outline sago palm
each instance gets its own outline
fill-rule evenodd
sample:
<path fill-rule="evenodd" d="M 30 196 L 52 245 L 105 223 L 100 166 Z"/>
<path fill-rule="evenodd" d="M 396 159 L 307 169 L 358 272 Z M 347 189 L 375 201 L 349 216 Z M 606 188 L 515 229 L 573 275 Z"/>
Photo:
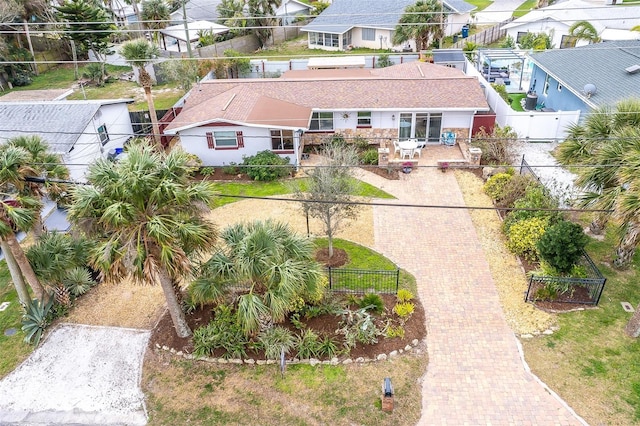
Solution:
<path fill-rule="evenodd" d="M 266 322 L 282 322 L 291 309 L 292 303 L 299 298 L 304 299 L 322 292 L 320 267 L 313 259 L 313 244 L 307 239 L 294 234 L 286 224 L 270 221 L 256 221 L 251 223 L 233 225 L 224 230 L 221 236 L 225 247 L 213 256 L 201 267 L 201 276 L 190 286 L 190 293 L 194 302 L 207 303 L 222 299 L 234 291 L 242 293 L 237 299 L 237 311 L 238 319 L 246 334 L 255 334 Z"/>
<path fill-rule="evenodd" d="M 178 282 L 191 274 L 195 260 L 211 252 L 216 240 L 216 227 L 204 217 L 213 202 L 215 194 L 212 184 L 208 182 L 194 183 L 189 179 L 194 170 L 190 166 L 190 156 L 182 150 L 174 150 L 166 155 L 155 151 L 149 143 L 133 143 L 126 158 L 116 163 L 105 160 L 97 162 L 89 168 L 88 179 L 90 186 L 77 187 L 73 194 L 73 203 L 69 211 L 70 220 L 82 227 L 99 242 L 92 253 L 91 265 L 108 281 L 119 281 L 130 275 L 136 282 L 161 285 L 176 332 L 181 337 L 190 336 L 191 332 L 181 307 Z"/>

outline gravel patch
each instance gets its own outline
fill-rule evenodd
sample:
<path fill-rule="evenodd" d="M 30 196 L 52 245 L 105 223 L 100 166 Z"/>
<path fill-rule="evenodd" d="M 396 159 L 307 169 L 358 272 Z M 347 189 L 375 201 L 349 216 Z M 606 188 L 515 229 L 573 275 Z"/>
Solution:
<path fill-rule="evenodd" d="M 27 360 L 0 382 L 0 425 L 23 424 L 145 425 L 147 421 L 143 395 L 140 386 L 143 356 L 150 336 L 150 332 L 139 330 L 62 324 L 52 331 Z"/>
<path fill-rule="evenodd" d="M 528 286 L 528 281 L 516 257 L 507 250 L 504 244 L 504 239 L 501 229 L 501 221 L 497 214 L 494 210 L 468 210 L 490 267 L 491 272 L 507 322 L 513 331 L 518 334 L 536 334 L 548 329 L 555 323 L 555 316 L 537 309 L 532 305 L 524 302 L 524 295 Z M 457 171 L 456 176 L 465 201 L 466 206 L 492 206 L 491 200 L 482 189 L 483 181 L 472 173 Z"/>

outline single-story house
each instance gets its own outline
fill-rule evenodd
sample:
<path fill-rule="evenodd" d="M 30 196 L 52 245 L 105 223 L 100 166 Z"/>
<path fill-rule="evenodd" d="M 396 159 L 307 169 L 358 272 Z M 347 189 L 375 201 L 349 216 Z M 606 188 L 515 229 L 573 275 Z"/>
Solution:
<path fill-rule="evenodd" d="M 531 55 L 530 59 L 533 64 L 530 86 L 530 91 L 538 96 L 537 102 L 557 111 L 576 110 L 586 113 L 597 107 L 615 105 L 618 101 L 631 97 L 640 98 L 640 41 L 611 41 L 567 49 L 554 49 Z"/>
<path fill-rule="evenodd" d="M 170 50 L 171 45 L 176 44 L 178 52 L 181 52 L 181 44 L 183 44 L 186 52 L 187 48 L 186 43 L 193 43 L 199 40 L 201 34 L 205 32 L 209 32 L 214 35 L 224 34 L 228 32 L 229 28 L 223 25 L 208 21 L 197 21 L 193 22 L 187 22 L 187 28 L 186 29 L 184 23 L 170 26 L 160 30 L 160 33 L 162 41 L 162 46 L 164 50 Z M 169 41 L 167 44 L 167 38 Z"/>
<path fill-rule="evenodd" d="M 207 21 L 216 22 L 218 18 L 217 6 L 221 4 L 221 0 L 186 0 L 184 7 L 186 14 L 187 22 L 201 21 Z M 184 21 L 182 8 L 179 8 L 170 14 L 171 25 L 178 25 Z"/>
<path fill-rule="evenodd" d="M 412 62 L 379 69 L 327 69 L 288 71 L 277 79 L 240 79 L 203 81 L 191 90 L 180 113 L 164 130 L 165 134 L 179 136 L 181 146 L 188 152 L 198 156 L 207 167 L 242 162 L 244 156 L 250 156 L 264 150 L 271 150 L 283 157 L 289 157 L 291 164 L 299 164 L 303 147 L 310 144 L 318 144 L 337 133 L 348 139 L 359 137 L 367 139 L 371 145 L 389 146 L 393 140 L 415 139 L 428 144 L 439 144 L 442 132 L 454 132 L 459 139 L 470 138 L 476 114 L 490 110 L 477 77 L 467 76 L 458 69 L 421 62 Z"/>
<path fill-rule="evenodd" d="M 134 101 L 130 99 L 119 99 L 115 100 L 0 102 L 0 141 L 19 136 L 37 135 L 47 142 L 52 152 L 61 155 L 64 163 L 68 166 L 72 180 L 84 181 L 87 166 L 98 159 L 104 158 L 122 148 L 133 135 L 133 131 L 127 105 Z"/>
<path fill-rule="evenodd" d="M 640 39 L 640 33 L 630 30 L 634 27 L 640 25 L 640 6 L 622 5 L 609 5 L 581 0 L 569 0 L 561 2 L 557 2 L 547 7 L 533 10 L 525 15 L 501 27 L 510 36 L 517 42 L 528 33 L 545 33 L 551 36 L 553 47 L 558 48 L 574 47 L 588 44 L 587 40 L 577 40 L 569 34 L 569 29 L 575 22 L 586 21 L 593 25 L 603 40 L 613 40 Z"/>
<path fill-rule="evenodd" d="M 355 47 L 378 49 L 391 49 L 401 51 L 415 51 L 415 41 L 410 41 L 401 46 L 394 46 L 392 42 L 395 29 L 407 7 L 416 3 L 416 0 L 334 0 L 331 5 L 327 8 L 310 23 L 300 29 L 308 34 L 308 48 L 339 51 Z M 462 0 L 444 0 L 444 10 L 446 18 L 445 27 L 445 35 L 452 35 L 460 32 L 463 26 L 471 21 L 470 12 L 476 8 Z"/>
<path fill-rule="evenodd" d="M 284 26 L 292 24 L 298 17 L 302 16 L 306 16 L 310 15 L 311 11 L 315 9 L 312 5 L 302 2 L 298 0 L 283 0 L 280 5 L 275 12 L 275 16 L 280 19 L 280 25 Z"/>

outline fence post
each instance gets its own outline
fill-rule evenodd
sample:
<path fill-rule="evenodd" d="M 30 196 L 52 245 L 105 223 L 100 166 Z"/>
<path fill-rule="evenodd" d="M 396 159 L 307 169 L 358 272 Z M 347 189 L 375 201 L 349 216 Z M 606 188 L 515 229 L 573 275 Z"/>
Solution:
<path fill-rule="evenodd" d="M 399 274 L 400 270 L 398 267 L 396 270 L 396 294 L 398 293 L 399 283 Z"/>
<path fill-rule="evenodd" d="M 329 289 L 332 290 L 332 268 L 330 267 L 328 267 L 329 283 Z"/>
<path fill-rule="evenodd" d="M 532 284 L 533 276 L 530 276 L 528 288 L 525 297 L 525 302 L 528 302 L 529 300 L 529 293 L 531 289 Z"/>

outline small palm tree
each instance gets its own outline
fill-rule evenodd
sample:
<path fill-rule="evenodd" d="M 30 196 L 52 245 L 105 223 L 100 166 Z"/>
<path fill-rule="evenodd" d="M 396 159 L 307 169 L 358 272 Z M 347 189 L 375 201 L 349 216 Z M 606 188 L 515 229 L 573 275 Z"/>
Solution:
<path fill-rule="evenodd" d="M 438 40 L 442 38 L 444 33 L 443 24 L 443 6 L 441 2 L 437 0 L 418 0 L 416 4 L 408 6 L 395 29 L 392 41 L 394 45 L 398 45 L 413 39 L 416 43 L 416 48 L 418 51 L 427 49 L 432 39 Z"/>
<path fill-rule="evenodd" d="M 190 293 L 193 301 L 197 303 L 208 303 L 221 300 L 234 290 L 242 293 L 237 300 L 237 311 L 238 319 L 246 334 L 253 334 L 273 321 L 277 323 L 282 322 L 290 311 L 293 303 L 296 299 L 321 294 L 322 290 L 320 267 L 313 259 L 314 248 L 310 241 L 293 233 L 287 225 L 271 221 L 256 221 L 251 223 L 233 225 L 226 229 L 221 236 L 225 244 L 224 248 L 212 256 L 201 268 L 201 276 L 190 286 Z"/>
<path fill-rule="evenodd" d="M 160 145 L 160 132 L 154 103 L 151 89 L 153 82 L 150 74 L 146 71 L 145 67 L 153 62 L 159 53 L 158 47 L 149 42 L 145 39 L 137 39 L 126 43 L 122 46 L 121 53 L 127 63 L 138 69 L 139 75 L 139 83 L 143 88 L 145 93 L 145 97 L 148 105 L 150 118 L 152 123 L 153 134 L 153 138 L 156 144 Z"/>
<path fill-rule="evenodd" d="M 601 40 L 596 29 L 590 22 L 586 21 L 578 21 L 571 25 L 568 31 L 570 35 L 578 40 L 584 40 L 589 42 L 590 44 L 595 43 L 599 43 Z"/>
<path fill-rule="evenodd" d="M 144 27 L 151 31 L 154 42 L 157 44 L 159 40 L 160 30 L 166 28 L 169 24 L 171 12 L 164 0 L 147 0 L 142 2 L 142 9 L 141 13 Z"/>
<path fill-rule="evenodd" d="M 104 159 L 89 167 L 88 181 L 92 186 L 77 187 L 73 194 L 73 203 L 69 211 L 70 219 L 99 241 L 92 253 L 91 265 L 108 281 L 119 281 L 128 276 L 141 283 L 155 284 L 159 282 L 163 290 L 172 320 L 178 336 L 187 337 L 191 332 L 181 307 L 179 281 L 191 274 L 195 260 L 210 252 L 214 245 L 217 233 L 215 226 L 203 217 L 214 200 L 215 193 L 211 182 L 191 183 L 190 178 L 194 170 L 190 165 L 190 156 L 182 150 L 174 150 L 167 155 L 156 152 L 145 142 L 139 142 L 131 145 L 126 158 L 116 163 Z"/>

